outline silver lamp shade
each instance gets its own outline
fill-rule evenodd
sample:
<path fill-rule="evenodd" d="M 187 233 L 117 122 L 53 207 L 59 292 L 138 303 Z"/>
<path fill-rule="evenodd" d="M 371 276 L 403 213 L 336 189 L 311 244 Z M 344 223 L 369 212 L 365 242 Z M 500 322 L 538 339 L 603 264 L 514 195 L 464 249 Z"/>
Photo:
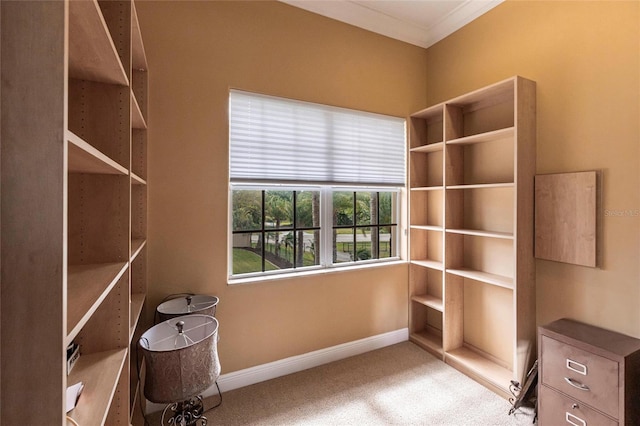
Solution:
<path fill-rule="evenodd" d="M 214 316 L 215 317 L 216 308 L 219 301 L 219 298 L 215 296 L 199 295 L 190 295 L 188 296 L 175 298 L 162 303 L 157 308 L 160 321 L 165 321 L 171 318 L 191 314 L 198 314 Z"/>
<path fill-rule="evenodd" d="M 145 397 L 149 400 L 156 403 L 169 403 L 187 400 L 197 396 L 214 384 L 220 374 L 220 363 L 218 357 L 217 348 L 218 320 L 212 316 L 195 314 L 182 316 L 170 319 L 155 325 L 144 333 L 139 340 L 139 344 L 144 353 L 146 368 L 144 391 Z"/>

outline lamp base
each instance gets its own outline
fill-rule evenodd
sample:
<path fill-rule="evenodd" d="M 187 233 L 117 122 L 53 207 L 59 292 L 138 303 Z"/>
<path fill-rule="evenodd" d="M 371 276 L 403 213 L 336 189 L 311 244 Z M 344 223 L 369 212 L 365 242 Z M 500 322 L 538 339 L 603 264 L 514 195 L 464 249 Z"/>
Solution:
<path fill-rule="evenodd" d="M 187 400 L 167 405 L 163 411 L 161 425 L 174 426 L 206 426 L 208 419 L 203 415 L 204 411 L 204 406 L 202 396 L 198 396 Z"/>

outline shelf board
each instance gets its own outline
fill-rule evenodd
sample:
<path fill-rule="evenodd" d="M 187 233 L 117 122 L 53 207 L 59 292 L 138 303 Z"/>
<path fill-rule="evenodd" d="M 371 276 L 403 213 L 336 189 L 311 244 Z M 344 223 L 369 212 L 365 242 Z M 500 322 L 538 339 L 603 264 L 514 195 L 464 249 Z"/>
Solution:
<path fill-rule="evenodd" d="M 69 1 L 69 77 L 80 79 L 125 86 L 129 85 L 126 73 L 122 64 L 97 1 L 91 0 L 87 1 Z"/>
<path fill-rule="evenodd" d="M 412 297 L 412 300 L 416 302 L 438 311 L 444 312 L 443 302 L 442 299 L 437 297 L 426 294 L 422 295 L 416 295 Z"/>
<path fill-rule="evenodd" d="M 489 382 L 494 386 L 504 390 L 509 390 L 510 381 L 513 379 L 513 372 L 509 369 L 483 356 L 479 353 L 463 346 L 446 353 L 446 362 L 465 372 L 467 372 L 474 377 L 480 378 Z"/>
<path fill-rule="evenodd" d="M 410 229 L 414 229 L 432 231 L 437 231 L 441 232 L 445 229 L 441 226 L 423 225 L 410 225 Z"/>
<path fill-rule="evenodd" d="M 130 344 L 133 337 L 140 318 L 145 300 L 146 295 L 143 293 L 135 293 L 131 295 L 130 310 L 130 321 L 131 319 L 130 328 L 129 338 Z"/>
<path fill-rule="evenodd" d="M 409 337 L 411 341 L 412 341 L 426 350 L 436 355 L 441 356 L 443 355 L 442 340 L 440 336 L 430 333 L 425 330 L 420 330 L 422 331 L 411 333 Z"/>
<path fill-rule="evenodd" d="M 504 188 L 514 188 L 514 182 L 506 182 L 504 183 L 497 183 L 475 184 L 451 185 L 446 186 L 446 190 L 455 190 L 476 189 L 481 189 Z"/>
<path fill-rule="evenodd" d="M 494 238 L 503 239 L 509 239 L 513 240 L 514 236 L 513 233 L 499 232 L 479 230 L 467 229 L 446 229 L 446 233 L 452 233 L 473 236 Z"/>
<path fill-rule="evenodd" d="M 131 242 L 131 257 L 130 261 L 133 262 L 138 255 L 146 244 L 146 239 L 132 239 Z"/>
<path fill-rule="evenodd" d="M 134 93 L 131 90 L 131 122 L 132 128 L 137 129 L 147 129 L 147 125 L 140 108 Z"/>
<path fill-rule="evenodd" d="M 112 174 L 113 175 L 124 175 L 128 174 L 128 170 L 118 163 L 102 153 L 69 130 L 66 130 L 66 138 L 68 142 L 68 171 L 72 173 Z"/>
<path fill-rule="evenodd" d="M 134 173 L 132 171 L 131 176 L 133 186 L 134 185 L 146 185 L 146 180 L 143 179 Z"/>
<path fill-rule="evenodd" d="M 132 69 L 140 71 L 146 71 L 148 67 L 145 50 L 141 34 L 135 3 L 132 2 L 132 17 L 131 21 L 132 27 Z"/>
<path fill-rule="evenodd" d="M 443 269 L 444 271 L 443 263 L 439 261 L 429 260 L 418 260 L 412 259 L 411 263 L 419 266 L 428 268 L 442 271 Z"/>
<path fill-rule="evenodd" d="M 473 135 L 455 139 L 446 142 L 446 144 L 451 145 L 464 145 L 480 143 L 489 142 L 502 139 L 513 138 L 515 134 L 515 128 L 513 127 L 506 128 L 492 131 Z"/>
<path fill-rule="evenodd" d="M 444 143 L 442 142 L 438 142 L 436 143 L 432 143 L 412 148 L 410 150 L 411 153 L 425 153 L 442 151 L 444 148 Z"/>
<path fill-rule="evenodd" d="M 514 282 L 512 278 L 500 275 L 470 269 L 466 268 L 459 268 L 455 269 L 446 269 L 446 272 L 455 275 L 471 279 L 493 285 L 509 289 L 513 289 L 514 285 Z"/>
<path fill-rule="evenodd" d="M 443 190 L 444 188 L 444 186 L 426 186 L 422 187 L 413 187 L 409 189 L 412 191 L 432 191 Z"/>
<path fill-rule="evenodd" d="M 112 263 L 81 265 L 68 265 L 67 294 L 67 329 L 68 333 L 65 346 L 69 344 L 83 327 L 127 269 L 127 263 Z"/>
<path fill-rule="evenodd" d="M 424 109 L 411 115 L 411 118 L 415 118 L 428 120 L 439 121 L 443 121 L 443 116 L 445 104 L 444 103 L 440 103 Z"/>
<path fill-rule="evenodd" d="M 491 85 L 471 92 L 446 101 L 447 105 L 455 106 L 464 108 L 466 112 L 477 110 L 485 107 L 494 105 L 505 102 L 513 102 L 515 94 L 515 83 L 519 77 L 511 77 Z"/>
<path fill-rule="evenodd" d="M 67 414 L 81 425 L 104 424 L 127 356 L 127 349 L 118 349 L 92 354 L 82 354 L 67 379 L 67 384 L 71 385 L 81 382 L 85 384 L 77 406 Z"/>

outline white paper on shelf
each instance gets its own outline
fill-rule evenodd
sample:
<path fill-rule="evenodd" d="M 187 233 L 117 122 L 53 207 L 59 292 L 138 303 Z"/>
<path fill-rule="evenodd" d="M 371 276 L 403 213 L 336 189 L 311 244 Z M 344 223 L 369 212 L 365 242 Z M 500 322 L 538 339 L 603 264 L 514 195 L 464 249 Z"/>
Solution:
<path fill-rule="evenodd" d="M 68 387 L 67 386 L 66 395 L 66 411 L 67 413 L 73 409 L 76 405 L 84 386 L 83 382 L 80 382 Z"/>

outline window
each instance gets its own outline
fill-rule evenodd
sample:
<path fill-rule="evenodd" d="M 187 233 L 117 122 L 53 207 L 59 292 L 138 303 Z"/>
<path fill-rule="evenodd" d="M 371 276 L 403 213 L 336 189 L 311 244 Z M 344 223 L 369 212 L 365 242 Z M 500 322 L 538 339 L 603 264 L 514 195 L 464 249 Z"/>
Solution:
<path fill-rule="evenodd" d="M 230 209 L 231 233 L 229 274 L 232 278 L 334 267 L 382 261 L 397 258 L 399 203 L 399 191 L 405 181 L 405 124 L 403 119 L 231 90 L 230 98 Z"/>

